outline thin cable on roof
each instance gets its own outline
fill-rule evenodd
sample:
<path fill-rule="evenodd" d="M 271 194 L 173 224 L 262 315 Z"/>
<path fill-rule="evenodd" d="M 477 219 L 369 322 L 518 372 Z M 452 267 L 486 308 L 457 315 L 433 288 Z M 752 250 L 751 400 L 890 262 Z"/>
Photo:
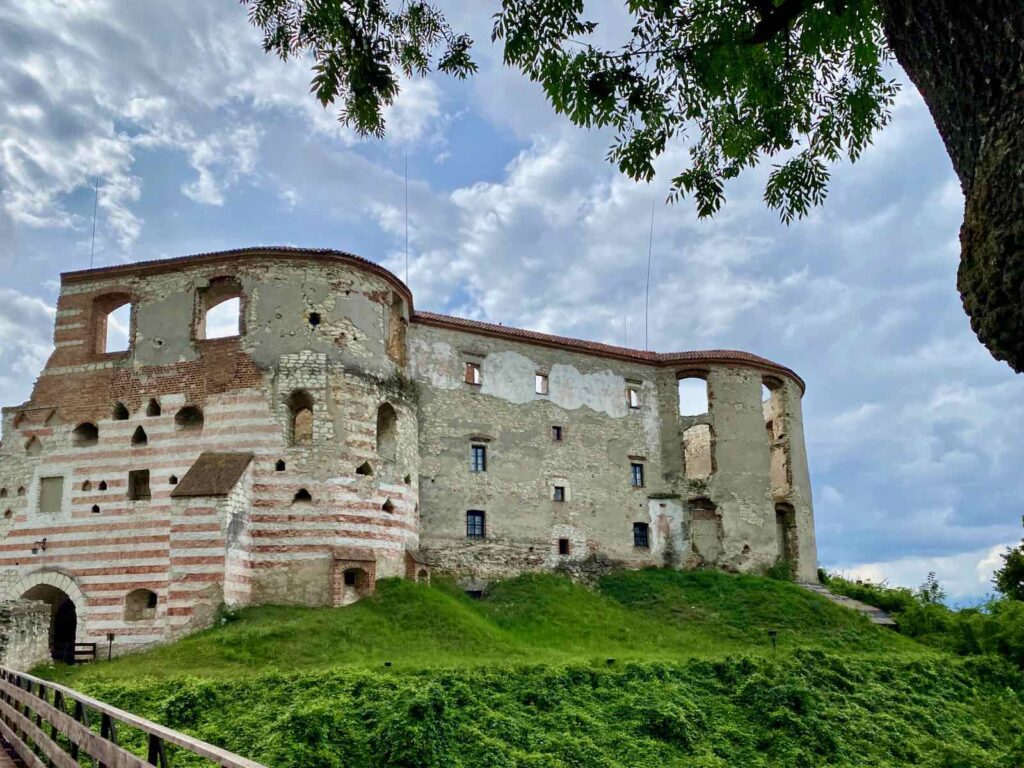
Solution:
<path fill-rule="evenodd" d="M 98 199 L 99 179 L 97 174 L 94 180 L 94 207 L 92 233 L 90 255 L 90 261 L 89 268 L 93 269 L 94 258 L 96 227 L 98 208 Z"/>
<path fill-rule="evenodd" d="M 649 241 L 645 303 L 645 325 L 644 347 L 645 351 L 649 350 L 649 304 L 651 277 L 653 244 L 654 217 L 655 209 L 655 201 L 652 201 L 651 211 Z"/>

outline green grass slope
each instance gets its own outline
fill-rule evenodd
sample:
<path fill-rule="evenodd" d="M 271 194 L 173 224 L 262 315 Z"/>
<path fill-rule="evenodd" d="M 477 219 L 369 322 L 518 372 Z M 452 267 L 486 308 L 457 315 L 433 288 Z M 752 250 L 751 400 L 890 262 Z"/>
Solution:
<path fill-rule="evenodd" d="M 595 591 L 555 575 L 529 575 L 496 584 L 484 600 L 473 600 L 452 586 L 441 583 L 428 587 L 403 580 L 383 580 L 374 596 L 342 609 L 267 607 L 242 610 L 228 623 L 151 651 L 92 665 L 41 670 L 45 675 L 70 682 L 188 674 L 211 678 L 235 678 L 252 674 L 376 666 L 391 660 L 395 668 L 460 667 L 509 663 L 555 663 L 608 658 L 631 660 L 711 658 L 740 653 L 772 653 L 767 629 L 777 629 L 780 654 L 801 648 L 870 653 L 931 653 L 925 647 L 872 625 L 863 617 L 792 584 L 749 576 L 651 569 L 606 577 Z"/>
<path fill-rule="evenodd" d="M 99 698 L 277 768 L 783 768 L 888 766 L 938 768 L 1020 768 L 1024 762 L 1024 677 L 1004 660 L 992 657 L 961 659 L 914 643 L 792 584 L 720 573 L 650 570 L 612 575 L 591 591 L 554 575 L 525 576 L 495 585 L 487 599 L 473 601 L 448 584 L 426 587 L 402 581 L 383 581 L 376 596 L 344 609 L 261 608 L 244 611 L 227 623 L 170 645 L 107 663 L 40 670 Z M 185 755 L 172 755 L 176 768 L 206 765 Z M 122 742 L 141 751 L 146 745 L 128 730 Z M 779 630 L 779 650 L 773 653 L 766 630 Z"/>

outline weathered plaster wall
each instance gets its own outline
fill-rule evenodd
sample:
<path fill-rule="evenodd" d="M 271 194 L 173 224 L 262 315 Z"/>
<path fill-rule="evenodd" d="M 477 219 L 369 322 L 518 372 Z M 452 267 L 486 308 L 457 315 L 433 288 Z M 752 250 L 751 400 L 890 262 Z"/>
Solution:
<path fill-rule="evenodd" d="M 806 472 L 772 490 L 772 451 L 789 454 L 796 428 L 780 436 L 777 449 L 767 441 L 761 371 L 740 366 L 708 366 L 696 372 L 632 363 L 450 329 L 413 325 L 410 336 L 410 370 L 420 387 L 421 545 L 435 564 L 477 581 L 526 569 L 547 569 L 597 554 L 631 565 L 713 566 L 750 572 L 773 565 L 780 553 L 775 502 L 790 502 L 797 508 L 796 527 L 789 534 L 800 542 L 800 578 L 813 578 L 815 560 L 810 507 L 800 501 L 807 483 Z M 707 414 L 679 417 L 677 377 L 690 372 L 707 380 L 710 396 Z M 779 423 L 798 424 L 799 387 L 790 382 L 778 386 Z M 481 541 L 466 536 L 466 511 L 483 510 L 488 534 Z M 487 472 L 470 472 L 471 445 L 487 446 Z M 635 522 L 649 523 L 649 549 L 632 546 Z M 479 363 L 482 379 L 480 386 L 465 383 L 465 363 Z M 629 475 L 634 461 L 644 464 L 644 488 L 632 488 Z M 630 409 L 625 391 L 631 383 L 641 388 L 640 409 Z M 549 394 L 537 394 L 534 377 L 539 371 L 549 375 Z M 552 501 L 553 485 L 565 486 L 565 502 Z M 558 554 L 558 539 L 569 539 L 570 554 Z M 564 441 L 552 441 L 553 425 L 563 427 Z"/>

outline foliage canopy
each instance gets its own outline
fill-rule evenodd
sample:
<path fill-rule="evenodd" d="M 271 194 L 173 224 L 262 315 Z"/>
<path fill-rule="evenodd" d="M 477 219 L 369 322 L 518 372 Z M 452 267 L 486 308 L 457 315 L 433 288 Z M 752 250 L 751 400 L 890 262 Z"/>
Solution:
<path fill-rule="evenodd" d="M 597 43 L 598 24 L 586 15 L 583 0 L 504 0 L 494 18 L 492 38 L 504 43 L 504 60 L 541 85 L 554 108 L 580 126 L 610 127 L 616 134 L 607 157 L 634 180 L 651 180 L 657 158 L 680 136 L 689 140 L 689 163 L 672 178 L 670 197 L 692 196 L 701 217 L 715 213 L 725 201 L 725 182 L 765 159 L 774 160 L 763 198 L 787 222 L 825 200 L 830 164 L 845 156 L 855 161 L 888 117 L 897 86 L 882 73 L 887 54 L 878 5 L 874 0 L 730 0 L 630 0 L 626 6 L 632 22 L 626 41 L 609 48 Z M 454 31 L 437 5 L 416 0 L 393 7 L 385 0 L 243 0 L 250 8 L 250 21 L 263 32 L 264 48 L 285 58 L 307 53 L 314 58 L 312 92 L 324 106 L 341 101 L 340 120 L 362 134 L 382 135 L 385 128 L 383 109 L 398 95 L 401 77 L 421 76 L 433 69 L 462 78 L 475 71 L 469 35 Z"/>

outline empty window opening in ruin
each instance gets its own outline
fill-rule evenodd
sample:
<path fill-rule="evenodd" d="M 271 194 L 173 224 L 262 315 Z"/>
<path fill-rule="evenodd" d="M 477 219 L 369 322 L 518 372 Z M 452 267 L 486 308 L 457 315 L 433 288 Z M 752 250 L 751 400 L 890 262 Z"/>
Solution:
<path fill-rule="evenodd" d="M 151 398 L 147 405 L 145 413 L 147 417 L 156 417 L 161 415 L 161 407 L 159 403 L 155 398 Z"/>
<path fill-rule="evenodd" d="M 364 476 L 372 476 L 374 473 L 371 464 L 368 462 L 364 462 L 357 467 L 355 471 L 357 475 Z"/>
<path fill-rule="evenodd" d="M 32 436 L 25 444 L 25 451 L 27 455 L 35 457 L 41 455 L 43 447 L 42 443 L 37 436 Z"/>
<path fill-rule="evenodd" d="M 797 558 L 797 537 L 796 532 L 795 509 L 790 504 L 782 503 L 776 505 L 776 529 L 778 552 L 778 559 L 793 564 Z"/>
<path fill-rule="evenodd" d="M 137 589 L 128 593 L 125 600 L 124 620 L 128 622 L 150 620 L 156 618 L 156 610 L 158 603 L 158 597 L 156 593 L 147 589 Z"/>
<path fill-rule="evenodd" d="M 104 354 L 123 352 L 130 349 L 130 335 L 132 315 L 131 297 L 122 293 L 96 298 L 93 303 L 93 326 L 95 353 Z"/>
<path fill-rule="evenodd" d="M 561 485 L 554 485 L 552 488 L 552 500 L 556 502 L 566 502 L 566 487 Z"/>
<path fill-rule="evenodd" d="M 381 508 L 384 513 L 393 514 L 395 511 L 395 506 L 389 497 L 388 499 L 386 499 Z"/>
<path fill-rule="evenodd" d="M 482 375 L 480 363 L 470 362 L 466 362 L 465 365 L 464 377 L 465 383 L 476 386 L 480 386 L 482 382 Z"/>
<path fill-rule="evenodd" d="M 300 488 L 294 495 L 292 503 L 297 504 L 312 503 L 312 497 L 309 491 L 304 488 Z"/>
<path fill-rule="evenodd" d="M 295 445 L 310 445 L 313 440 L 314 425 L 313 412 L 314 402 L 312 396 L 304 390 L 296 390 L 290 394 L 286 402 L 290 417 L 289 430 L 290 444 Z"/>
<path fill-rule="evenodd" d="M 649 549 L 650 545 L 649 540 L 649 524 L 645 522 L 635 522 L 633 525 L 633 547 L 640 549 Z"/>
<path fill-rule="evenodd" d="M 64 480 L 63 476 L 55 476 L 40 478 L 38 508 L 40 513 L 45 513 L 49 514 L 62 512 L 63 498 Z"/>
<path fill-rule="evenodd" d="M 397 450 L 397 429 L 398 415 L 391 403 L 382 403 L 377 410 L 376 436 L 377 440 L 377 453 L 381 459 L 392 461 L 396 460 Z"/>
<path fill-rule="evenodd" d="M 696 480 L 708 479 L 714 473 L 713 434 L 709 424 L 698 424 L 690 427 L 683 432 L 682 439 L 683 443 L 682 450 L 683 455 L 684 475 L 687 479 Z"/>
<path fill-rule="evenodd" d="M 566 556 L 570 554 L 570 540 L 567 538 L 558 538 L 558 554 L 562 556 Z"/>
<path fill-rule="evenodd" d="M 87 480 L 82 483 L 81 490 L 84 492 L 90 492 L 92 489 L 92 484 L 90 480 Z"/>
<path fill-rule="evenodd" d="M 486 535 L 485 518 L 485 512 L 481 510 L 469 510 L 466 514 L 466 536 L 470 539 L 484 539 Z"/>
<path fill-rule="evenodd" d="M 558 425 L 551 426 L 552 441 L 559 442 L 563 441 L 564 436 L 564 432 L 563 427 Z"/>
<path fill-rule="evenodd" d="M 11 509 L 6 509 L 4 513 L 4 517 L 7 519 L 11 519 L 13 516 L 13 510 Z"/>
<path fill-rule="evenodd" d="M 132 470 L 128 472 L 127 493 L 128 499 L 134 501 L 143 501 L 151 499 L 150 482 L 150 472 L 147 468 L 146 470 Z"/>
<path fill-rule="evenodd" d="M 275 471 L 282 472 L 286 470 L 286 463 L 282 460 L 278 460 L 275 464 Z"/>
<path fill-rule="evenodd" d="M 171 485 L 177 485 L 178 483 L 178 479 L 176 475 L 171 475 L 168 479 L 168 484 Z"/>
<path fill-rule="evenodd" d="M 99 437 L 99 431 L 97 426 L 90 422 L 84 422 L 76 427 L 72 433 L 72 444 L 77 448 L 81 448 L 94 446 L 98 443 Z"/>
<path fill-rule="evenodd" d="M 112 409 L 112 420 L 129 420 L 129 411 L 123 402 L 117 402 Z"/>
<path fill-rule="evenodd" d="M 135 429 L 130 442 L 132 446 L 144 446 L 148 444 L 148 437 L 143 427 L 139 426 Z"/>
<path fill-rule="evenodd" d="M 308 321 L 309 325 L 315 328 L 322 322 L 321 314 L 315 311 L 311 311 L 308 315 Z"/>
<path fill-rule="evenodd" d="M 202 430 L 204 426 L 204 416 L 203 412 L 199 407 L 192 405 L 186 405 L 178 410 L 175 416 L 175 426 L 176 430 L 195 431 Z"/>
<path fill-rule="evenodd" d="M 626 396 L 628 408 L 634 410 L 640 409 L 641 405 L 641 383 L 627 383 L 626 390 Z"/>
<path fill-rule="evenodd" d="M 709 390 L 706 378 L 694 376 L 681 376 L 678 381 L 679 414 L 685 416 L 693 416 L 702 415 L 709 412 Z"/>
<path fill-rule="evenodd" d="M 199 290 L 197 295 L 199 315 L 195 330 L 195 337 L 200 340 L 237 337 L 243 334 L 244 296 L 240 282 L 230 277 L 219 277 L 211 280 L 208 286 Z"/>
<path fill-rule="evenodd" d="M 535 375 L 535 393 L 545 395 L 549 394 L 549 378 L 547 373 L 541 372 L 537 372 Z"/>
<path fill-rule="evenodd" d="M 7 498 L 8 496 L 8 492 L 7 488 L 3 488 L 1 489 L 0 490 L 0 498 Z"/>
<path fill-rule="evenodd" d="M 487 469 L 487 449 L 485 445 L 471 444 L 470 469 L 471 472 L 485 472 Z"/>
<path fill-rule="evenodd" d="M 99 514 L 101 510 L 99 506 L 97 505 L 92 505 L 91 510 L 92 514 Z"/>
<path fill-rule="evenodd" d="M 631 473 L 630 478 L 630 483 L 631 487 L 638 488 L 644 487 L 644 462 L 635 461 L 630 464 Z"/>
<path fill-rule="evenodd" d="M 101 491 L 106 491 L 108 487 L 106 481 L 101 481 L 98 485 L 98 490 Z"/>

